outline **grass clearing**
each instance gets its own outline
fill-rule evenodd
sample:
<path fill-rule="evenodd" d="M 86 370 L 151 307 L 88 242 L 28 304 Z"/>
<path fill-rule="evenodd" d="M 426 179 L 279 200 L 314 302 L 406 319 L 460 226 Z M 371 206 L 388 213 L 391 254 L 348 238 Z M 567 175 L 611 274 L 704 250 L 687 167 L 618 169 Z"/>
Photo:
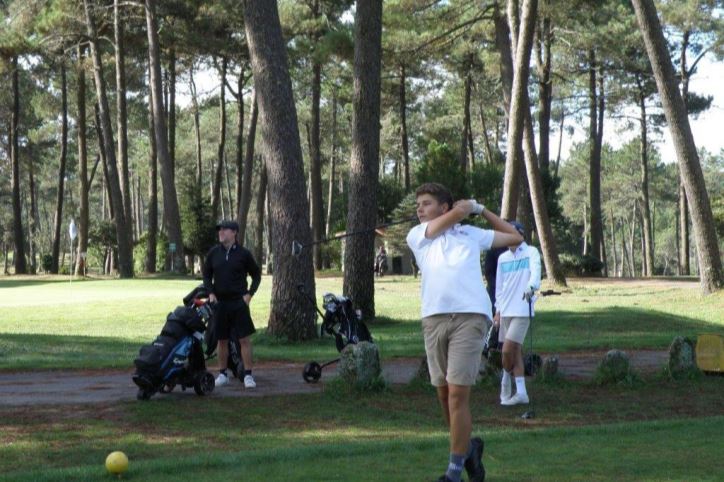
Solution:
<path fill-rule="evenodd" d="M 125 403 L 101 406 L 47 407 L 0 409 L 0 472 L 5 480 L 102 480 L 105 476 L 102 462 L 111 450 L 125 450 L 132 463 L 125 480 L 167 480 L 210 479 L 357 481 L 390 480 L 431 480 L 447 462 L 447 438 L 433 392 L 429 387 L 398 386 L 384 393 L 365 395 L 335 392 L 290 397 L 242 398 L 201 399 L 192 395 L 182 401 L 160 398 L 144 403 Z M 723 469 L 719 450 L 724 442 L 724 407 L 719 403 L 724 384 L 722 377 L 675 382 L 653 379 L 631 386 L 595 387 L 583 382 L 566 382 L 555 386 L 533 383 L 529 389 L 535 398 L 538 417 L 530 422 L 519 419 L 522 408 L 496 405 L 497 389 L 481 386 L 475 388 L 473 396 L 474 425 L 486 435 L 486 466 L 496 480 L 711 480 Z"/>
<path fill-rule="evenodd" d="M 166 316 L 200 280 L 176 277 L 124 280 L 88 279 L 69 283 L 66 277 L 0 277 L 0 313 L 0 370 L 70 368 L 129 368 L 141 345 L 148 343 L 158 335 Z M 691 282 L 581 280 L 573 280 L 563 295 L 543 298 L 538 303 L 534 331 L 536 350 L 546 352 L 601 349 L 665 348 L 676 335 L 694 336 L 706 332 L 724 333 L 724 292 L 706 297 L 699 295 L 697 283 Z M 377 318 L 369 325 L 384 358 L 423 355 L 422 335 L 419 326 L 419 279 L 390 276 L 375 281 Z M 255 338 L 255 356 L 261 360 L 285 360 L 298 361 L 329 358 L 335 351 L 332 341 L 328 337 L 299 344 L 287 343 L 266 335 L 264 330 L 269 313 L 271 279 L 265 276 L 250 309 L 259 331 Z M 317 299 L 325 292 L 341 293 L 342 278 L 337 277 L 319 277 L 316 282 Z"/>

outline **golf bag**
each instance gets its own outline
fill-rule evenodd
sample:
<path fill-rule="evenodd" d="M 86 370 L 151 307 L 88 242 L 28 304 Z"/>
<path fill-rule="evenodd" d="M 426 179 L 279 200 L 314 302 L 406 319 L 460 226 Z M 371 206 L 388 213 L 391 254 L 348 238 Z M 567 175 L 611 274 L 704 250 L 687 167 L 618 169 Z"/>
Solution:
<path fill-rule="evenodd" d="M 187 387 L 193 387 L 197 395 L 206 395 L 214 390 L 214 376 L 206 370 L 202 342 L 208 321 L 212 316 L 213 311 L 208 303 L 193 296 L 184 305 L 178 307 L 168 315 L 161 333 L 153 343 L 141 347 L 139 355 L 134 361 L 136 371 L 133 377 L 134 383 L 139 387 L 137 395 L 138 400 L 148 400 L 155 392 L 170 393 L 178 383 L 184 391 Z"/>
<path fill-rule="evenodd" d="M 324 337 L 325 333 L 334 337 L 337 351 L 341 352 L 347 345 L 356 344 L 363 341 L 373 343 L 371 334 L 365 323 L 361 321 L 361 312 L 355 311 L 351 299 L 343 296 L 338 296 L 331 293 L 326 293 L 323 298 L 324 314 L 317 308 L 318 313 L 322 316 L 322 323 L 320 327 L 320 337 Z M 339 358 L 320 364 L 316 360 L 306 364 L 303 371 L 303 377 L 306 382 L 311 383 L 318 381 L 321 377 L 322 369 L 327 366 L 340 361 Z M 303 285 L 299 285 L 298 290 L 314 304 L 314 300 L 303 291 Z"/>
<path fill-rule="evenodd" d="M 244 375 L 244 366 L 239 341 L 238 327 L 232 325 L 228 342 L 228 357 L 227 368 L 231 370 L 234 376 L 243 381 Z M 218 338 L 216 334 L 215 325 L 216 320 L 213 316 L 205 333 L 206 355 L 207 360 L 215 356 L 218 343 Z"/>
<path fill-rule="evenodd" d="M 489 358 L 490 351 L 494 351 L 502 349 L 502 345 L 499 341 L 499 329 L 494 325 L 488 330 L 484 340 L 483 351 L 482 353 L 485 358 Z"/>

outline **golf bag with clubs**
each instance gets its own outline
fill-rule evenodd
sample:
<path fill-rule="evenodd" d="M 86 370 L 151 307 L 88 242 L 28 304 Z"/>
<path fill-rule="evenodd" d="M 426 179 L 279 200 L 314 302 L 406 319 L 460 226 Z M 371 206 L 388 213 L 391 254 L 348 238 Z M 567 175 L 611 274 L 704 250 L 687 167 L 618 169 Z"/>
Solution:
<path fill-rule="evenodd" d="M 227 368 L 231 370 L 234 376 L 242 380 L 244 376 L 244 366 L 239 343 L 238 328 L 232 325 L 230 332 Z M 204 342 L 206 346 L 205 352 L 207 361 L 215 356 L 215 352 L 218 344 L 215 327 L 216 319 L 216 312 L 214 311 L 212 316 L 208 323 L 207 329 L 204 335 Z M 198 286 L 184 298 L 184 304 L 196 297 L 201 296 L 207 297 L 207 291 L 203 284 Z"/>
<path fill-rule="evenodd" d="M 212 308 L 207 301 L 196 296 L 196 290 L 184 299 L 184 305 L 178 307 L 168 315 L 161 333 L 153 343 L 140 347 L 139 356 L 133 361 L 136 368 L 133 380 L 138 387 L 137 398 L 141 400 L 148 400 L 155 392 L 170 393 L 178 383 L 183 390 L 192 386 L 198 395 L 206 395 L 214 390 L 214 379 L 212 374 L 206 370 L 205 358 L 202 344 L 207 325 L 213 314 Z"/>
<path fill-rule="evenodd" d="M 320 337 L 324 337 L 325 333 L 334 336 L 337 351 L 341 352 L 347 345 L 363 342 L 373 342 L 371 334 L 365 323 L 361 321 L 361 313 L 354 310 L 352 299 L 342 296 L 338 296 L 327 292 L 323 297 L 324 314 L 317 308 L 313 298 L 304 292 L 303 285 L 299 285 L 298 289 L 315 307 L 322 318 L 322 323 L 320 327 Z M 303 377 L 306 382 L 313 383 L 320 379 L 323 368 L 339 361 L 338 358 L 321 364 L 313 360 L 304 367 Z"/>

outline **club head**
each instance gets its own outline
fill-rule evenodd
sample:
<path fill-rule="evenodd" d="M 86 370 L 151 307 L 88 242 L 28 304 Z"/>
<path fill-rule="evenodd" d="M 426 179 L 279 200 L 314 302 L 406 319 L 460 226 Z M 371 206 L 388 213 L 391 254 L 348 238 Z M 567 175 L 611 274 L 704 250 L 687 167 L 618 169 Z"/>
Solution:
<path fill-rule="evenodd" d="M 295 240 L 293 240 L 292 243 L 292 256 L 297 257 L 301 254 L 303 246 L 302 244 Z"/>
<path fill-rule="evenodd" d="M 529 410 L 522 414 L 521 418 L 526 420 L 535 418 L 535 413 L 533 410 Z"/>

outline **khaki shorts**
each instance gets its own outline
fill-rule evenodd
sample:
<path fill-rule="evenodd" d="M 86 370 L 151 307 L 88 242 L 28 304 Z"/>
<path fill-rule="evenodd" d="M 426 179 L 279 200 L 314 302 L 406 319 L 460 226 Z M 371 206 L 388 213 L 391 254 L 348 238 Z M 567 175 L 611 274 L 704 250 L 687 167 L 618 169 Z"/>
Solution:
<path fill-rule="evenodd" d="M 491 324 L 485 315 L 474 313 L 456 313 L 429 316 L 422 319 L 422 326 L 429 371 L 432 385 L 437 387 L 449 384 L 468 386 L 474 385 L 479 371 L 484 338 Z"/>
<path fill-rule="evenodd" d="M 501 317 L 499 332 L 499 341 L 502 342 L 508 340 L 522 345 L 524 341 L 530 322 L 528 317 Z"/>

